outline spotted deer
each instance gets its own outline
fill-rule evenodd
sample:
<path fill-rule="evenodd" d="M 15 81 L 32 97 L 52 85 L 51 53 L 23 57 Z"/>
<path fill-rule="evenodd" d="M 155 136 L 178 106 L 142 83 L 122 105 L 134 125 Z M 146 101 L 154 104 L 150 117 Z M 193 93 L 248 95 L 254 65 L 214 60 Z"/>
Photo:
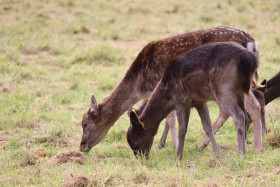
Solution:
<path fill-rule="evenodd" d="M 167 65 L 170 60 L 188 51 L 204 44 L 216 42 L 231 41 L 238 43 L 245 47 L 249 48 L 257 54 L 258 52 L 256 42 L 251 35 L 238 29 L 220 26 L 222 27 L 217 27 L 195 31 L 152 42 L 145 46 L 138 55 L 126 73 L 125 76 L 111 94 L 100 103 L 98 103 L 94 95 L 91 96 L 91 103 L 90 107 L 83 116 L 82 124 L 83 132 L 80 148 L 81 151 L 88 151 L 102 140 L 120 116 L 141 99 L 148 99 L 157 84 L 161 78 Z M 258 108 L 258 103 L 255 101 L 256 108 Z M 255 127 L 259 126 L 256 123 Z"/>
<path fill-rule="evenodd" d="M 133 110 L 129 114 L 131 124 L 128 129 L 127 136 L 127 140 L 135 155 L 143 155 L 148 157 L 154 137 L 156 134 L 160 123 L 171 111 L 176 110 L 179 124 L 179 142 L 177 154 L 177 158 L 181 161 L 183 150 L 185 137 L 187 130 L 190 111 L 192 107 L 196 108 L 200 116 L 202 122 L 203 128 L 210 139 L 215 153 L 219 150 L 213 134 L 211 123 L 207 107 L 206 102 L 211 100 L 216 102 L 223 113 L 232 116 L 235 123 L 238 137 L 238 148 L 239 152 L 245 155 L 245 117 L 244 94 L 250 97 L 249 92 L 250 91 L 252 78 L 258 66 L 258 59 L 255 54 L 240 45 L 233 42 L 218 42 L 201 46 L 182 55 L 171 61 L 160 81 L 157 85 L 153 93 L 139 118 Z"/>
<path fill-rule="evenodd" d="M 263 133 L 266 133 L 267 132 L 267 128 L 265 122 L 264 116 L 265 114 L 264 107 L 272 101 L 280 97 L 280 72 L 277 73 L 277 74 L 267 81 L 266 79 L 261 83 L 262 87 L 253 90 L 253 94 L 257 99 L 261 107 L 261 114 L 262 120 L 261 118 L 262 124 L 262 129 Z M 210 141 L 210 140 L 206 134 L 205 134 L 201 140 L 199 144 L 198 148 L 204 148 Z M 213 125 L 213 132 L 214 134 L 221 128 L 223 124 L 219 122 L 215 122 Z"/>

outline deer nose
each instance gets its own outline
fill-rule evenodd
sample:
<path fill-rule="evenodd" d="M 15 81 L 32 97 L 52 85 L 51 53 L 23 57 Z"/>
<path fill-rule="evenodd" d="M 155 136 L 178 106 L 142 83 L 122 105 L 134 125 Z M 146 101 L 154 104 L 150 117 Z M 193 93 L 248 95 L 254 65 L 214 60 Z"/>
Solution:
<path fill-rule="evenodd" d="M 82 141 L 80 145 L 80 151 L 83 151 L 85 147 L 86 143 L 85 141 Z"/>

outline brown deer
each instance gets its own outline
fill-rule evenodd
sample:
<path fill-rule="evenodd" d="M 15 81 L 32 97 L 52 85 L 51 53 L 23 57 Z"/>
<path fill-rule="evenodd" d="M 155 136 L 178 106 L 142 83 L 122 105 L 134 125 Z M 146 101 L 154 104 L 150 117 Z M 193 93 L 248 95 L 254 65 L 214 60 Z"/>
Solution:
<path fill-rule="evenodd" d="M 100 103 L 97 103 L 94 95 L 91 96 L 91 106 L 84 115 L 82 120 L 83 134 L 80 146 L 80 150 L 84 151 L 88 151 L 103 139 L 110 129 L 122 114 L 130 108 L 137 102 L 142 99 L 147 99 L 150 95 L 161 78 L 164 70 L 170 60 L 192 49 L 205 44 L 215 42 L 232 41 L 240 44 L 245 47 L 249 48 L 257 54 L 256 42 L 252 36 L 245 32 L 240 30 L 228 27 L 214 27 L 216 28 L 207 29 L 191 32 L 157 41 L 152 42 L 144 47 L 130 67 L 125 76 L 118 86 L 114 90 L 111 94 Z M 257 109 L 259 104 L 255 102 L 256 107 Z"/>
<path fill-rule="evenodd" d="M 251 92 L 253 100 L 255 100 L 259 103 L 260 107 L 256 109 L 254 103 L 251 103 L 251 100 L 246 99 L 245 105 L 246 111 L 246 124 L 245 135 L 247 135 L 249 124 L 252 123 L 252 119 L 256 121 L 257 120 L 258 122 L 261 116 L 262 132 L 263 134 L 267 132 L 267 129 L 265 123 L 265 98 L 263 92 L 259 90 L 264 90 L 266 85 L 265 86 L 263 82 L 261 87 L 257 88 L 259 89 L 252 88 Z M 171 133 L 172 141 L 174 147 L 177 148 L 178 146 L 178 141 L 176 129 L 176 119 L 175 114 L 176 113 L 172 112 L 167 116 L 163 133 L 158 145 L 158 148 L 161 149 L 165 144 L 167 137 L 169 129 L 170 129 Z M 214 128 L 214 134 L 217 132 L 218 128 L 219 128 L 225 123 L 229 116 L 224 115 L 226 114 L 221 113 L 220 114 L 213 126 Z M 210 140 L 208 136 L 205 134 L 198 147 L 198 148 L 202 148 L 206 147 Z M 254 127 L 255 137 L 256 137 L 255 145 L 260 145 L 263 143 L 258 138 L 260 132 L 261 131 L 255 128 Z M 141 107 L 137 110 L 135 110 L 138 116 L 139 116 L 145 107 L 147 101 L 146 101 L 141 104 Z M 258 153 L 261 149 L 261 147 L 255 146 Z M 261 112 L 260 117 L 259 115 L 259 112 Z M 249 110 L 250 114 L 249 114 L 247 110 Z M 256 143 L 258 140 L 260 142 Z"/>
<path fill-rule="evenodd" d="M 279 97 L 280 97 L 280 73 L 279 71 L 276 75 L 267 81 L 265 80 L 261 83 L 264 87 L 266 89 L 258 88 L 263 92 L 264 92 L 265 101 L 265 105 L 266 105 L 275 99 Z"/>
<path fill-rule="evenodd" d="M 179 143 L 177 155 L 178 160 L 182 158 L 185 136 L 187 130 L 190 111 L 191 107 L 195 107 L 198 111 L 202 122 L 203 128 L 209 137 L 215 152 L 219 150 L 213 134 L 210 119 L 206 102 L 212 100 L 216 101 L 221 111 L 225 114 L 232 116 L 236 126 L 238 138 L 238 148 L 239 152 L 245 155 L 245 117 L 244 94 L 249 95 L 252 77 L 258 66 L 258 59 L 255 54 L 240 45 L 233 42 L 218 42 L 201 46 L 182 55 L 170 62 L 162 78 L 155 89 L 139 118 L 133 110 L 129 114 L 131 123 L 127 133 L 127 140 L 136 155 L 144 155 L 148 157 L 154 136 L 156 135 L 160 122 L 172 111 L 176 109 L 179 125 Z"/>
<path fill-rule="evenodd" d="M 264 86 L 263 87 L 256 89 L 252 90 L 254 95 L 257 99 L 260 104 L 262 111 L 261 109 L 262 125 L 262 129 L 264 133 L 267 132 L 267 128 L 265 124 L 265 120 L 263 116 L 265 115 L 264 106 L 266 105 L 275 99 L 279 97 L 280 97 L 280 73 L 279 71 L 276 75 L 267 81 L 266 79 L 260 84 Z M 205 134 L 201 140 L 199 144 L 198 148 L 202 148 L 206 147 L 210 140 L 206 134 Z M 213 132 L 214 134 L 220 129 L 223 124 L 219 122 L 216 121 L 213 125 Z M 225 120 L 225 118 L 222 119 Z"/>

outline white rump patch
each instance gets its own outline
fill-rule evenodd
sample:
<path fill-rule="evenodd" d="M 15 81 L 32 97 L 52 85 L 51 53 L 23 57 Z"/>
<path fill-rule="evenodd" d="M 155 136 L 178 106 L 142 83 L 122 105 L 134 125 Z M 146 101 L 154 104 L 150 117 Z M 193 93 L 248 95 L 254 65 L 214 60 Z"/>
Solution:
<path fill-rule="evenodd" d="M 247 45 L 247 49 L 250 51 L 254 53 L 257 53 L 258 51 L 258 42 L 254 41 L 255 42 L 248 42 Z"/>

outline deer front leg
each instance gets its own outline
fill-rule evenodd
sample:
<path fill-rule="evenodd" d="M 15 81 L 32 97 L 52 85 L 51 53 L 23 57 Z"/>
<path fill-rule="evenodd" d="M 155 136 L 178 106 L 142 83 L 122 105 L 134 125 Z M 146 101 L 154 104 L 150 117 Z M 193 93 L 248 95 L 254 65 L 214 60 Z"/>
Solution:
<path fill-rule="evenodd" d="M 218 117 L 214 124 L 213 125 L 212 129 L 214 136 L 218 130 L 219 130 L 229 117 L 229 114 L 225 112 L 220 107 L 220 112 Z M 202 138 L 198 146 L 199 149 L 202 149 L 206 147 L 210 141 L 210 140 L 207 134 L 205 134 Z"/>
<path fill-rule="evenodd" d="M 206 134 L 209 138 L 211 142 L 214 151 L 217 155 L 219 152 L 219 150 L 218 145 L 216 141 L 212 130 L 211 121 L 209 114 L 208 107 L 206 103 L 203 104 L 195 107 L 197 110 L 201 119 L 201 120 L 203 127 L 204 130 Z"/>
<path fill-rule="evenodd" d="M 178 123 L 179 123 L 179 141 L 177 153 L 177 159 L 180 160 L 182 159 L 183 150 L 184 146 L 185 136 L 187 131 L 188 123 L 190 112 L 190 107 L 178 106 L 180 107 L 176 107 Z"/>
<path fill-rule="evenodd" d="M 166 117 L 166 121 L 164 131 L 158 146 L 159 149 L 163 147 L 165 144 L 167 136 L 169 129 L 170 129 L 172 141 L 173 146 L 177 149 L 178 147 L 178 140 L 176 126 L 176 122 L 175 111 L 173 111 Z"/>
<path fill-rule="evenodd" d="M 254 133 L 254 147 L 256 152 L 257 152 L 261 151 L 262 147 L 262 129 L 261 112 L 261 108 L 259 103 L 251 92 L 249 92 L 249 96 L 246 95 L 244 99 L 245 103 L 245 107 L 250 116 L 252 120 Z"/>

